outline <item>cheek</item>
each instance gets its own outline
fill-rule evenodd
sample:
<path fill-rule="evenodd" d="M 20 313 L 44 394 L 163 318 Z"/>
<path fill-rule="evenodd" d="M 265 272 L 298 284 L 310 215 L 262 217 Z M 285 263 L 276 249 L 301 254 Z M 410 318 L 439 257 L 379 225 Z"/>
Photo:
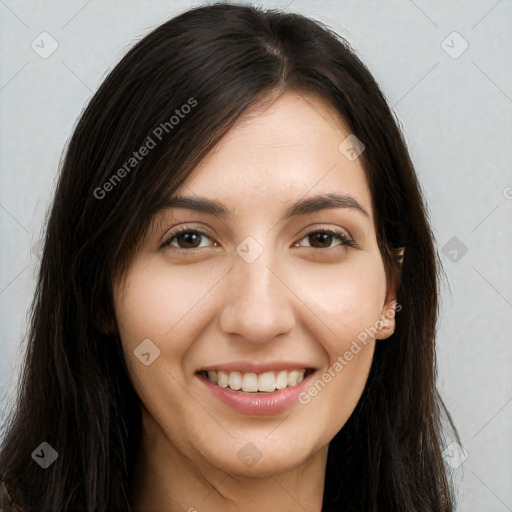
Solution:
<path fill-rule="evenodd" d="M 153 389 L 167 389 L 168 397 L 179 396 L 181 387 L 185 385 L 186 377 L 184 373 L 187 352 L 200 333 L 206 318 L 211 314 L 211 306 L 208 311 L 209 298 L 215 285 L 223 276 L 220 269 L 216 270 L 203 266 L 198 266 L 197 271 L 184 271 L 184 267 L 176 266 L 172 268 L 161 261 L 141 263 L 135 260 L 125 281 L 114 292 L 114 305 L 124 353 L 131 379 L 140 397 L 146 402 L 159 402 L 161 398 L 153 396 Z M 146 367 L 136 355 L 142 351 L 138 348 L 149 339 L 158 349 L 153 349 L 150 343 L 149 348 L 159 355 Z"/>
<path fill-rule="evenodd" d="M 297 275 L 304 276 L 297 283 L 297 295 L 302 298 L 309 308 L 322 322 L 324 326 L 322 330 L 325 334 L 322 338 L 325 347 L 329 353 L 342 354 L 350 345 L 351 340 L 356 339 L 359 334 L 375 328 L 384 304 L 386 292 L 386 281 L 384 267 L 379 254 L 362 254 L 355 258 L 337 265 L 316 268 L 310 267 L 308 271 L 298 269 Z"/>
<path fill-rule="evenodd" d="M 180 330 L 187 322 L 187 314 L 199 315 L 198 292 L 204 294 L 207 290 L 207 284 L 202 285 L 200 279 L 185 277 L 179 272 L 179 268 L 172 271 L 164 265 L 152 262 L 141 263 L 137 260 L 133 262 L 125 281 L 114 290 L 114 304 L 117 322 L 130 378 L 140 398 L 147 408 L 157 417 L 164 411 L 179 406 L 184 377 L 180 366 L 187 348 L 187 339 Z M 150 354 L 146 365 L 142 356 L 145 352 Z"/>
<path fill-rule="evenodd" d="M 184 325 L 189 323 L 189 316 L 196 318 L 201 316 L 203 304 L 213 286 L 218 279 L 209 269 L 201 269 L 196 272 L 184 272 L 178 267 L 172 269 L 164 265 L 139 265 L 135 264 L 123 286 L 123 292 L 115 293 L 115 302 L 116 320 L 127 344 L 140 343 L 144 338 L 149 338 L 159 345 L 162 350 L 169 346 L 169 340 L 180 338 L 171 335 Z M 173 347 L 178 348 L 180 344 L 173 344 Z"/>
<path fill-rule="evenodd" d="M 336 266 L 298 273 L 309 277 L 302 280 L 298 295 L 305 298 L 305 302 L 321 322 L 317 322 L 318 328 L 314 335 L 321 345 L 326 357 L 326 363 L 303 396 L 304 403 L 318 399 L 317 406 L 325 411 L 325 424 L 331 425 L 334 433 L 341 428 L 353 411 L 363 391 L 371 365 L 375 346 L 374 338 L 377 331 L 377 323 L 385 300 L 386 282 L 384 268 L 379 253 L 362 255 Z"/>
<path fill-rule="evenodd" d="M 330 404 L 327 424 L 336 425 L 335 431 L 341 429 L 353 412 L 362 394 L 366 384 L 372 361 L 375 345 L 375 341 L 370 341 L 365 344 L 359 343 L 352 344 L 347 350 L 337 357 L 335 361 L 331 363 L 329 370 L 320 377 L 320 381 L 332 379 L 325 385 L 330 387 L 326 394 L 324 403 Z"/>

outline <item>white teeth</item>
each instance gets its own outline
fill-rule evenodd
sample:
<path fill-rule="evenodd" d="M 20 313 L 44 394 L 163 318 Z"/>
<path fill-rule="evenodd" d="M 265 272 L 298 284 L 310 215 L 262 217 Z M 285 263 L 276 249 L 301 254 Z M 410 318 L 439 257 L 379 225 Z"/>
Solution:
<path fill-rule="evenodd" d="M 297 384 L 298 372 L 299 371 L 293 370 L 292 371 L 288 373 L 287 379 L 287 383 L 289 387 L 294 386 Z"/>
<path fill-rule="evenodd" d="M 243 374 L 242 385 L 242 390 L 245 392 L 257 392 L 258 390 L 258 376 L 254 373 L 245 373 Z"/>
<path fill-rule="evenodd" d="M 275 381 L 275 385 L 277 389 L 283 389 L 287 387 L 287 372 L 284 370 L 279 372 Z"/>
<path fill-rule="evenodd" d="M 238 371 L 227 372 L 221 371 L 210 371 L 206 372 L 209 380 L 214 383 L 224 388 L 228 387 L 234 390 L 251 393 L 260 392 L 272 392 L 294 386 L 301 382 L 304 379 L 305 369 L 300 369 L 291 371 L 283 370 L 278 372 L 270 371 L 259 374 L 252 372 L 242 373 Z"/>
<path fill-rule="evenodd" d="M 234 390 L 240 390 L 242 386 L 242 376 L 240 372 L 235 371 L 230 373 L 229 378 L 229 387 Z"/>
<path fill-rule="evenodd" d="M 258 375 L 258 387 L 259 391 L 269 392 L 273 392 L 276 388 L 275 383 L 275 377 L 273 372 L 266 372 Z"/>
<path fill-rule="evenodd" d="M 229 375 L 226 373 L 222 371 L 218 371 L 217 373 L 218 377 L 218 381 L 217 384 L 221 387 L 225 388 L 229 386 Z"/>

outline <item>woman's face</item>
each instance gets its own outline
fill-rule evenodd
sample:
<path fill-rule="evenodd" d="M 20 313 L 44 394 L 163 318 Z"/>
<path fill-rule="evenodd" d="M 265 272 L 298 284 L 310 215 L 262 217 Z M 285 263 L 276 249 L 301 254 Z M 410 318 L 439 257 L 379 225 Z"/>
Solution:
<path fill-rule="evenodd" d="M 320 99 L 286 93 L 265 110 L 253 113 L 237 124 L 176 194 L 191 201 L 159 211 L 145 243 L 131 263 L 125 279 L 117 283 L 114 294 L 116 318 L 133 384 L 144 405 L 144 427 L 200 467 L 214 467 L 233 474 L 257 475 L 274 474 L 298 467 L 327 445 L 352 414 L 365 385 L 373 356 L 375 339 L 388 337 L 394 328 L 392 294 L 387 297 L 385 272 L 375 233 L 370 193 L 357 152 L 346 151 L 348 130 Z M 209 206 L 197 210 L 192 201 Z"/>

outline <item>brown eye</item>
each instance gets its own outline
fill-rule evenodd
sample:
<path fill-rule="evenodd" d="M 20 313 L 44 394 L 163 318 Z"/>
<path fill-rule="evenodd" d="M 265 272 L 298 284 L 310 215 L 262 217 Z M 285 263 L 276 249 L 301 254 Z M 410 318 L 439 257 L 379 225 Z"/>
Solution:
<path fill-rule="evenodd" d="M 195 248 L 199 247 L 202 235 L 195 233 L 184 233 L 179 235 L 175 237 L 177 241 L 180 248 Z"/>
<path fill-rule="evenodd" d="M 356 244 L 344 233 L 340 231 L 328 230 L 321 230 L 312 232 L 305 236 L 302 240 L 308 239 L 310 243 L 309 247 L 320 249 L 327 249 L 341 245 L 352 247 L 356 248 Z M 333 242 L 338 242 L 333 244 Z"/>
<path fill-rule="evenodd" d="M 170 235 L 170 236 L 162 245 L 162 247 L 170 246 L 179 250 L 195 249 L 203 247 L 201 243 L 204 238 L 210 240 L 210 238 L 207 234 L 199 231 L 186 228 L 181 230 Z"/>
<path fill-rule="evenodd" d="M 328 248 L 332 243 L 333 239 L 333 235 L 326 233 L 317 233 L 307 236 L 310 240 L 311 246 L 317 248 Z"/>

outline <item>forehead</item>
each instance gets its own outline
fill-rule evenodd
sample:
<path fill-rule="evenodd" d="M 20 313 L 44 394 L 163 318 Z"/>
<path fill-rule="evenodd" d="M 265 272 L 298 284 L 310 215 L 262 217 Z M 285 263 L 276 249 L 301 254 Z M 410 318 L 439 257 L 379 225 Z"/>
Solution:
<path fill-rule="evenodd" d="M 241 118 L 216 147 L 200 164 L 192 175 L 176 193 L 185 194 L 185 190 L 204 197 L 211 197 L 223 202 L 231 210 L 241 212 L 245 209 L 264 208 L 259 212 L 266 212 L 278 207 L 283 207 L 301 197 L 323 193 L 339 193 L 351 195 L 371 214 L 371 199 L 364 169 L 360 159 L 350 160 L 340 148 L 340 144 L 350 135 L 350 130 L 333 108 L 323 99 L 291 92 L 287 92 L 273 101 L 258 105 Z"/>

